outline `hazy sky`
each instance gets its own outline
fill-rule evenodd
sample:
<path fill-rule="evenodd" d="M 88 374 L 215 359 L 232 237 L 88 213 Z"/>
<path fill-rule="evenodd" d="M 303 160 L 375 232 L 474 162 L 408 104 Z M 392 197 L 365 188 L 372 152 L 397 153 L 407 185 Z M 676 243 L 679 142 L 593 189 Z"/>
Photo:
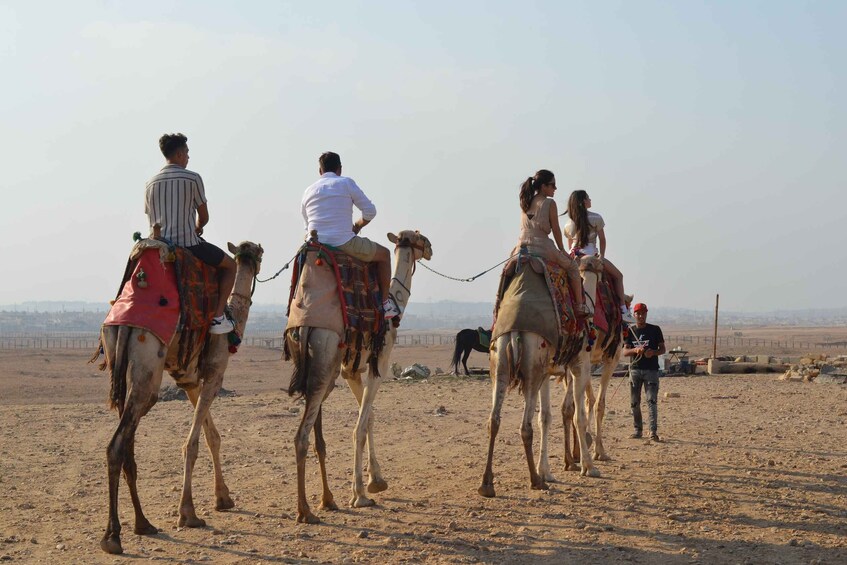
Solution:
<path fill-rule="evenodd" d="M 317 156 L 328 149 L 340 153 L 345 170 L 375 202 L 379 215 L 362 234 L 386 244 L 385 232 L 419 228 L 434 243 L 431 267 L 454 276 L 469 277 L 503 260 L 518 238 L 518 185 L 540 167 L 555 171 L 561 211 L 572 189 L 586 189 L 607 223 L 608 255 L 624 272 L 627 290 L 650 305 L 708 309 L 720 292 L 722 309 L 749 311 L 846 305 L 847 239 L 845 67 L 847 2 L 485 2 L 481 1 L 375 2 L 128 2 L 75 0 L 71 2 L 0 2 L 0 107 L 3 204 L 0 208 L 1 305 L 31 300 L 109 301 L 118 287 L 134 231 L 149 231 L 143 208 L 144 184 L 164 164 L 156 142 L 162 133 L 180 131 L 189 137 L 191 168 L 204 177 L 211 219 L 204 236 L 217 245 L 249 239 L 266 247 L 262 276 L 270 276 L 293 255 L 304 237 L 299 204 L 304 190 L 317 176 Z M 499 269 L 471 284 L 448 281 L 418 268 L 411 301 L 494 301 Z M 280 303 L 287 300 L 290 270 L 256 290 L 257 302 Z"/>

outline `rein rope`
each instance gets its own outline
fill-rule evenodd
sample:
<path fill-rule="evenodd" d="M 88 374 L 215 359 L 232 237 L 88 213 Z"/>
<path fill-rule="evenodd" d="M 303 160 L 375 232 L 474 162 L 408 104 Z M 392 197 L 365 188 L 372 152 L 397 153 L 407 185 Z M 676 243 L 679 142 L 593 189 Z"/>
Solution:
<path fill-rule="evenodd" d="M 288 269 L 291 263 L 297 258 L 299 254 L 299 250 L 288 262 L 284 264 L 282 268 L 278 270 L 275 274 L 268 278 L 263 280 L 256 277 L 254 279 L 254 291 L 256 282 L 261 283 L 265 283 L 270 281 L 278 277 L 284 270 Z"/>
<path fill-rule="evenodd" d="M 471 277 L 465 278 L 460 278 L 447 275 L 435 270 L 418 260 L 416 264 L 419 264 L 428 270 L 444 278 L 459 282 L 472 282 L 476 279 L 505 263 L 520 253 L 516 253 L 493 266 Z"/>

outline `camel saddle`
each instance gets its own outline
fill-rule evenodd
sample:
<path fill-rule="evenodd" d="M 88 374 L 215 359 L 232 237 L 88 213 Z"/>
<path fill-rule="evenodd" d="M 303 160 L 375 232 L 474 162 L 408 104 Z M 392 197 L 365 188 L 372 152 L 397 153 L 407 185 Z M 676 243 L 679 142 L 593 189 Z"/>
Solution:
<path fill-rule="evenodd" d="M 567 274 L 560 264 L 529 255 L 521 254 L 504 265 L 501 276 L 494 313 L 494 320 L 491 339 L 496 340 L 499 336 L 512 331 L 528 331 L 541 335 L 554 349 L 553 364 L 565 364 L 579 351 L 586 325 L 579 322 L 575 314 L 567 283 Z"/>
<path fill-rule="evenodd" d="M 216 269 L 204 263 L 184 248 L 151 238 L 138 241 L 131 251 L 119 290 L 103 325 L 121 325 L 147 329 L 167 347 L 176 333 L 180 334 L 178 361 L 179 368 L 186 365 L 197 347 L 202 347 L 206 339 L 217 301 L 218 289 Z"/>
<path fill-rule="evenodd" d="M 367 361 L 373 373 L 378 376 L 377 358 L 384 345 L 387 328 L 379 290 L 377 265 L 358 260 L 338 249 L 318 242 L 313 239 L 302 245 L 295 260 L 288 303 L 286 333 L 296 328 L 305 326 L 326 329 L 336 332 L 342 340 L 340 346 L 345 348 L 343 364 L 352 363 L 352 370 L 357 370 L 360 364 L 362 348 L 367 348 L 370 352 Z M 284 348 L 285 359 L 290 358 L 286 340 Z"/>
<path fill-rule="evenodd" d="M 600 279 L 597 286 L 593 322 L 596 328 L 602 332 L 603 338 L 598 345 L 602 350 L 607 351 L 611 354 L 617 349 L 623 337 L 623 333 L 619 330 L 622 326 L 622 313 L 619 306 L 620 301 L 613 288 L 605 279 Z"/>

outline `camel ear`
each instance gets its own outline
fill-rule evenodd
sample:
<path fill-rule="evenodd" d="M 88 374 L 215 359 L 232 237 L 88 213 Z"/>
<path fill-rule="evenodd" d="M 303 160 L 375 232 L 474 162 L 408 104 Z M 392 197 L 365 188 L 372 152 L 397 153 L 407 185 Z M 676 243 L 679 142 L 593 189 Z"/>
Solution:
<path fill-rule="evenodd" d="M 236 254 L 238 251 L 238 249 L 233 243 L 229 242 L 227 243 L 229 251 L 233 254 Z"/>
<path fill-rule="evenodd" d="M 395 244 L 398 242 L 399 238 L 398 236 L 388 231 L 387 236 L 387 237 L 389 241 Z"/>

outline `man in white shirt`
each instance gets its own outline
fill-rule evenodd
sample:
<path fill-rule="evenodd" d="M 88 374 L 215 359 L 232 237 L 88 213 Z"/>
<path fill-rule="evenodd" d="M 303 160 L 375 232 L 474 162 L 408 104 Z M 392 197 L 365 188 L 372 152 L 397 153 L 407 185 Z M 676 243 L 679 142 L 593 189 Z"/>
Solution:
<path fill-rule="evenodd" d="M 189 159 L 189 151 L 185 134 L 163 134 L 158 143 L 167 163 L 146 185 L 145 198 L 145 211 L 148 216 L 151 229 L 157 223 L 161 228 L 161 236 L 176 245 L 187 248 L 195 257 L 217 269 L 219 289 L 219 296 L 210 330 L 211 334 L 224 334 L 233 331 L 234 325 L 223 313 L 234 284 L 236 267 L 235 261 L 220 248 L 202 239 L 203 229 L 209 220 L 209 214 L 203 181 L 199 174 L 186 169 Z"/>
<path fill-rule="evenodd" d="M 301 203 L 301 210 L 307 234 L 316 231 L 319 242 L 337 248 L 351 256 L 365 262 L 376 262 L 378 269 L 378 283 L 386 319 L 392 318 L 401 314 L 396 302 L 388 296 L 391 274 L 391 257 L 388 249 L 368 239 L 357 235 L 376 215 L 376 208 L 352 178 L 341 176 L 342 168 L 340 156 L 332 152 L 325 152 L 319 158 L 319 169 L 320 179 L 307 188 Z M 363 213 L 360 219 L 353 223 L 353 205 Z"/>

